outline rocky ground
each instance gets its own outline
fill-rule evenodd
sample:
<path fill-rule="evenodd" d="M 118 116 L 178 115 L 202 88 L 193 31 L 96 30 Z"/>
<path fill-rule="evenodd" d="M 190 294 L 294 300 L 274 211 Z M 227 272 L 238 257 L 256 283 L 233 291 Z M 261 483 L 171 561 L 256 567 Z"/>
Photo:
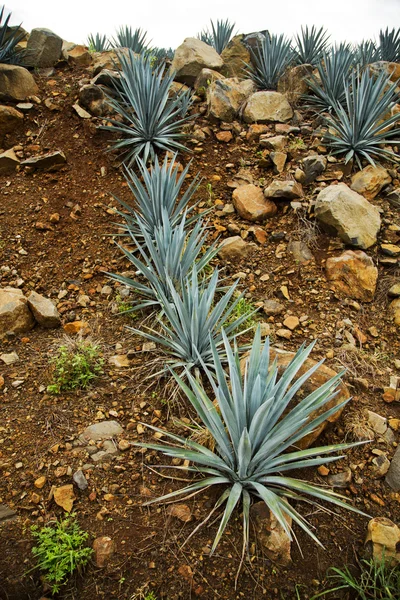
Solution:
<path fill-rule="evenodd" d="M 116 157 L 107 151 L 112 138 L 96 128 L 104 117 L 82 113 L 82 85 L 90 85 L 91 66 L 65 64 L 56 69 L 35 73 L 36 89 L 28 103 L 3 101 L 0 114 L 7 125 L 0 146 L 7 155 L 0 178 L 0 295 L 7 288 L 17 288 L 33 307 L 33 291 L 54 302 L 60 319 L 45 321 L 33 310 L 26 332 L 10 333 L 9 321 L 0 321 L 4 329 L 0 359 L 0 534 L 3 551 L 0 556 L 0 599 L 36 599 L 46 594 L 37 571 L 33 571 L 31 524 L 41 524 L 73 507 L 80 524 L 101 547 L 84 573 L 73 577 L 59 598 L 144 598 L 151 589 L 158 599 L 197 598 L 310 598 L 324 587 L 328 567 L 355 563 L 364 553 L 368 518 L 343 510 L 327 511 L 309 506 L 301 507 L 325 548 L 321 549 L 295 527 L 298 544 L 292 543 L 290 563 L 287 555 L 272 557 L 260 534 L 263 524 L 255 513 L 250 552 L 235 586 L 241 551 L 241 519 L 237 513 L 213 558 L 208 556 L 217 525 L 204 526 L 182 549 L 183 542 L 213 505 L 214 492 L 188 499 L 178 508 L 171 506 L 142 507 L 144 502 L 180 485 L 151 470 L 163 458 L 131 444 L 149 437 L 141 421 L 185 433 L 176 419 L 191 415 L 183 399 L 170 400 L 164 379 L 144 380 L 158 351 L 143 351 L 143 339 L 130 333 L 126 326 L 142 327 L 147 315 L 133 317 L 119 314 L 127 293 L 105 273 L 131 270 L 115 244 L 118 203 L 113 196 L 134 203 Z M 211 114 L 200 91 L 192 113 L 199 113 L 188 131 L 192 155 L 178 157 L 185 166 L 191 157 L 190 178 L 199 172 L 203 179 L 196 194 L 200 209 L 209 209 L 210 238 L 224 241 L 217 262 L 231 281 L 238 279 L 248 301 L 260 309 L 256 317 L 277 348 L 293 351 L 304 341 L 317 340 L 312 356 L 334 370 L 346 369 L 344 380 L 352 399 L 341 416 L 321 433 L 320 444 L 367 439 L 374 441 L 354 449 L 333 466 L 297 475 L 342 491 L 353 505 L 371 516 L 400 521 L 398 432 L 400 427 L 399 356 L 400 217 L 395 191 L 400 185 L 396 168 L 368 169 L 355 176 L 343 164 L 327 156 L 313 115 L 298 110 L 283 123 L 255 124 L 256 117 L 224 123 Z M 50 395 L 46 388 L 52 380 L 51 360 L 66 333 L 74 337 L 79 331 L 99 342 L 105 362 L 104 373 L 89 390 Z"/>

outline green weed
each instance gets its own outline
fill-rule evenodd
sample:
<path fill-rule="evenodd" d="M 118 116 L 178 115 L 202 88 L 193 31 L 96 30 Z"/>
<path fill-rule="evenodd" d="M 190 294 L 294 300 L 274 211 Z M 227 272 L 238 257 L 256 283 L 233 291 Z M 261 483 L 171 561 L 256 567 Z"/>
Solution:
<path fill-rule="evenodd" d="M 227 322 L 229 323 L 234 322 L 239 318 L 247 314 L 249 315 L 246 320 L 242 324 L 239 329 L 240 332 L 251 327 L 256 327 L 258 320 L 256 314 L 257 308 L 249 301 L 245 298 L 241 298 L 237 304 L 234 310 L 231 314 Z"/>
<path fill-rule="evenodd" d="M 47 386 L 48 393 L 57 394 L 63 391 L 67 391 L 77 389 L 85 389 L 91 382 L 94 379 L 103 373 L 104 359 L 100 357 L 100 350 L 98 344 L 80 338 L 76 341 L 67 337 L 65 343 L 58 348 L 58 355 L 51 361 L 54 365 L 53 379 L 53 383 Z"/>

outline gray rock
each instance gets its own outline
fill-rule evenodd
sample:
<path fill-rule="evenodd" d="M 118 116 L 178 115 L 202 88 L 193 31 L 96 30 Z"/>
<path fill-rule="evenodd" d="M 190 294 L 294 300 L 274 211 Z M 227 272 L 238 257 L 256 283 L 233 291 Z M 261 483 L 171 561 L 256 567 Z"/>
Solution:
<path fill-rule="evenodd" d="M 0 175 L 2 175 L 15 171 L 16 167 L 20 164 L 20 162 L 15 153 L 14 150 L 10 149 L 0 155 Z"/>
<path fill-rule="evenodd" d="M 396 188 L 386 195 L 386 199 L 388 200 L 390 204 L 397 208 L 400 208 L 400 188 Z"/>
<path fill-rule="evenodd" d="M 63 166 L 66 162 L 66 158 L 64 153 L 60 151 L 57 151 L 49 153 L 43 155 L 31 157 L 21 162 L 21 166 L 27 166 L 32 167 L 36 169 L 44 170 L 48 171 L 57 170 Z"/>
<path fill-rule="evenodd" d="M 291 180 L 281 181 L 283 180 L 274 180 L 268 187 L 264 189 L 264 194 L 266 198 L 277 199 L 291 200 L 304 197 L 304 193 L 301 184 L 295 181 Z"/>
<path fill-rule="evenodd" d="M 268 299 L 264 301 L 263 309 L 265 314 L 269 316 L 274 316 L 279 314 L 283 312 L 285 308 L 284 305 L 272 299 Z"/>
<path fill-rule="evenodd" d="M 255 90 L 255 85 L 251 80 L 247 79 L 240 81 L 236 78 L 220 79 L 213 82 L 207 89 L 207 98 L 209 113 L 216 118 L 224 122 L 232 122 L 237 115 L 241 107 L 246 100 Z"/>
<path fill-rule="evenodd" d="M 6 364 L 6 365 L 10 365 L 15 363 L 19 361 L 20 360 L 18 354 L 15 352 L 10 352 L 12 353 L 8 353 L 2 354 L 0 356 L 0 360 Z"/>
<path fill-rule="evenodd" d="M 119 423 L 114 420 L 104 421 L 92 425 L 86 428 L 84 432 L 79 437 L 80 440 L 87 443 L 90 440 L 97 441 L 104 440 L 116 437 L 122 433 L 123 429 Z"/>
<path fill-rule="evenodd" d="M 304 64 L 302 65 L 298 65 L 292 68 L 287 69 L 278 81 L 277 90 L 279 92 L 285 94 L 290 104 L 297 104 L 304 94 L 308 93 L 309 87 L 306 81 L 312 73 L 314 67 L 309 64 Z"/>
<path fill-rule="evenodd" d="M 296 262 L 300 264 L 308 263 L 310 261 L 314 260 L 314 257 L 310 249 L 304 241 L 298 240 L 292 240 L 288 245 L 287 249 L 293 256 Z"/>
<path fill-rule="evenodd" d="M 352 480 L 352 473 L 349 468 L 344 471 L 334 474 L 328 476 L 327 480 L 329 485 L 336 488 L 346 488 Z"/>
<path fill-rule="evenodd" d="M 246 123 L 261 123 L 278 122 L 283 123 L 289 120 L 293 117 L 293 111 L 286 97 L 278 92 L 272 91 L 259 91 L 250 96 L 243 110 L 243 118 Z"/>
<path fill-rule="evenodd" d="M 196 38 L 186 38 L 182 44 L 176 49 L 171 66 L 171 71 L 175 73 L 174 79 L 179 82 L 192 86 L 202 69 L 207 68 L 218 71 L 223 67 L 223 60 L 218 54 L 215 49 Z"/>
<path fill-rule="evenodd" d="M 0 524 L 14 519 L 17 517 L 17 513 L 6 505 L 0 504 Z"/>
<path fill-rule="evenodd" d="M 88 485 L 87 479 L 86 478 L 82 471 L 83 470 L 77 470 L 73 475 L 73 480 L 79 489 L 83 491 L 83 490 L 87 489 Z"/>
<path fill-rule="evenodd" d="M 391 461 L 389 469 L 386 476 L 385 481 L 393 490 L 397 492 L 400 491 L 400 446 L 398 446 L 394 455 Z"/>
<path fill-rule="evenodd" d="M 53 67 L 61 57 L 63 43 L 63 39 L 50 30 L 43 28 L 36 28 L 31 31 L 28 41 L 27 48 L 27 65 L 29 66 L 41 68 Z"/>
<path fill-rule="evenodd" d="M 31 96 L 36 95 L 39 91 L 34 79 L 30 72 L 26 69 L 20 66 L 5 64 L 0 64 L 0 100 L 5 100 L 14 102 L 25 101 Z"/>
<path fill-rule="evenodd" d="M 4 288 L 0 290 L 0 337 L 5 335 L 7 332 L 20 333 L 28 331 L 33 328 L 35 322 L 32 314 L 28 307 L 26 298 L 23 295 L 22 291 L 16 288 Z"/>
<path fill-rule="evenodd" d="M 315 212 L 316 218 L 327 226 L 339 236 L 346 243 L 364 249 L 368 248 L 376 243 L 378 233 L 381 223 L 380 215 L 378 209 L 367 201 L 364 197 L 350 189 L 347 185 L 343 183 L 329 186 L 320 192 L 317 198 L 315 206 Z"/>
<path fill-rule="evenodd" d="M 386 432 L 387 428 L 387 419 L 379 414 L 372 411 L 368 410 L 368 422 L 371 427 L 376 434 L 382 435 Z"/>
<path fill-rule="evenodd" d="M 321 155 L 313 155 L 305 157 L 302 161 L 302 169 L 305 175 L 304 184 L 308 184 L 312 182 L 320 175 L 325 171 L 327 164 L 327 160 L 325 156 Z"/>
<path fill-rule="evenodd" d="M 218 252 L 218 255 L 222 261 L 233 261 L 231 262 L 239 261 L 246 257 L 251 249 L 251 246 L 247 243 L 239 236 L 233 236 L 223 240 L 220 244 Z"/>
<path fill-rule="evenodd" d="M 53 328 L 58 327 L 61 323 L 60 316 L 56 307 L 50 299 L 48 299 L 34 291 L 31 291 L 27 297 L 28 305 L 32 312 L 37 322 L 42 326 L 46 328 Z"/>

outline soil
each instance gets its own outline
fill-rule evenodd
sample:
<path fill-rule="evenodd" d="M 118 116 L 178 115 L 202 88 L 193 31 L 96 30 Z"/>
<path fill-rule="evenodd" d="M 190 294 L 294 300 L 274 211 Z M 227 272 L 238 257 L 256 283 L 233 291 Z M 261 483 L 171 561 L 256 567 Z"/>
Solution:
<path fill-rule="evenodd" d="M 37 600 L 48 593 L 34 567 L 30 526 L 64 515 L 52 496 L 52 489 L 72 482 L 72 473 L 90 461 L 86 451 L 73 443 L 89 424 L 114 418 L 125 428 L 123 438 L 135 443 L 151 437 L 136 426 L 142 421 L 171 429 L 180 429 L 171 419 L 188 415 L 184 399 L 169 402 L 164 380 L 145 380 L 153 355 L 141 352 L 143 340 L 126 329 L 127 324 L 140 328 L 145 315 L 137 318 L 114 314 L 119 287 L 105 275 L 130 269 L 115 243 L 118 204 L 112 194 L 132 204 L 133 200 L 115 155 L 106 152 L 111 142 L 110 134 L 96 129 L 99 119 L 83 120 L 71 109 L 86 71 L 63 67 L 49 78 L 36 76 L 42 100 L 26 115 L 23 126 L 4 140 L 4 149 L 21 145 L 25 157 L 62 149 L 68 161 L 59 171 L 48 173 L 24 170 L 0 178 L 0 265 L 11 267 L 1 273 L 1 286 L 17 284 L 25 293 L 32 289 L 57 301 L 64 325 L 77 319 L 89 323 L 92 337 L 100 343 L 106 365 L 104 374 L 89 389 L 51 395 L 45 390 L 53 375 L 50 360 L 63 340 L 63 329 L 49 330 L 37 326 L 30 332 L 3 339 L 1 352 L 18 352 L 19 363 L 0 366 L 5 383 L 0 393 L 0 502 L 16 511 L 16 518 L 0 524 L 0 599 L 5 600 Z M 90 485 L 84 492 L 75 488 L 74 510 L 82 528 L 89 532 L 91 540 L 105 534 L 115 542 L 115 552 L 105 568 L 99 569 L 92 561 L 82 574 L 74 575 L 58 595 L 59 599 L 93 600 L 101 598 L 138 599 L 153 591 L 157 599 L 283 599 L 308 598 L 324 588 L 328 567 L 354 565 L 363 554 L 368 518 L 345 510 L 328 511 L 307 504 L 300 506 L 324 547 L 319 547 L 294 525 L 297 542 L 292 544 L 292 562 L 285 568 L 269 560 L 252 530 L 250 551 L 235 585 L 242 545 L 240 511 L 234 516 L 213 557 L 208 556 L 219 522 L 211 522 L 196 533 L 182 549 L 182 544 L 213 507 L 214 491 L 186 499 L 192 518 L 187 524 L 168 514 L 166 505 L 143 506 L 143 502 L 182 485 L 150 469 L 164 460 L 154 452 L 132 446 L 112 460 L 84 471 Z M 253 304 L 272 297 L 283 303 L 287 314 L 307 317 L 287 341 L 274 336 L 276 345 L 294 351 L 303 341 L 318 340 L 312 355 L 335 369 L 349 367 L 344 379 L 354 396 L 339 420 L 319 438 L 321 445 L 354 439 L 354 425 L 361 425 L 365 408 L 386 417 L 399 418 L 399 403 L 386 403 L 381 397 L 391 375 L 396 375 L 395 360 L 399 356 L 400 338 L 388 312 L 387 289 L 400 272 L 379 263 L 379 285 L 373 303 L 359 303 L 337 296 L 330 288 L 324 276 L 324 260 L 345 250 L 342 243 L 299 218 L 288 202 L 280 202 L 278 214 L 263 225 L 267 241 L 262 245 L 252 237 L 251 224 L 234 215 L 220 216 L 221 205 L 231 201 L 232 189 L 226 185 L 241 167 L 249 168 L 255 180 L 272 180 L 272 170 L 259 167 L 258 147 L 236 133 L 230 143 L 221 143 L 212 135 L 194 149 L 189 174 L 204 177 L 197 193 L 203 208 L 213 206 L 210 218 L 211 237 L 230 235 L 227 224 L 236 224 L 254 245 L 250 258 L 224 267 L 228 278 L 242 272 L 241 287 Z M 330 467 L 332 474 L 351 467 L 352 483 L 343 491 L 351 504 L 370 515 L 400 521 L 400 496 L 374 475 L 371 463 L 376 448 L 392 458 L 397 444 L 378 437 L 372 443 L 349 450 L 344 458 Z M 335 342 L 335 333 L 347 318 L 368 337 L 354 354 Z M 383 198 L 373 200 L 383 213 L 381 240 L 399 242 L 399 234 L 388 229 L 388 224 L 400 224 L 400 215 Z M 311 241 L 315 260 L 300 266 L 286 248 L 291 238 Z M 127 369 L 108 364 L 109 356 L 130 351 L 134 357 Z M 311 470 L 297 474 L 303 479 L 326 484 L 326 478 Z M 285 315 L 270 318 L 260 315 L 276 331 Z M 313 198 L 316 183 L 306 187 L 305 205 Z M 33 481 L 45 475 L 46 485 L 38 490 Z M 42 101 L 50 97 L 58 110 L 49 110 Z M 377 261 L 379 244 L 367 251 Z M 203 127 L 211 124 L 201 115 L 195 121 Z M 377 338 L 367 332 L 372 325 L 378 329 Z M 55 212 L 61 216 L 58 224 L 49 219 Z M 89 298 L 84 307 L 78 301 L 83 294 Z M 305 136 L 307 151 L 315 140 Z M 111 285 L 112 293 L 104 293 L 105 285 Z M 186 165 L 187 155 L 179 158 Z"/>

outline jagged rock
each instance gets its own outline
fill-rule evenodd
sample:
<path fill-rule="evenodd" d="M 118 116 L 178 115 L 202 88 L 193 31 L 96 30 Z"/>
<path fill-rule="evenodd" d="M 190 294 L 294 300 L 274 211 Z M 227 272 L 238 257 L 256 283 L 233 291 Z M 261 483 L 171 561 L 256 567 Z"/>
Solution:
<path fill-rule="evenodd" d="M 68 512 L 72 511 L 73 503 L 76 498 L 74 494 L 73 485 L 68 483 L 67 485 L 61 486 L 54 489 L 54 499 L 57 505 L 58 505 Z"/>
<path fill-rule="evenodd" d="M 233 261 L 231 262 L 239 261 L 246 257 L 249 253 L 252 247 L 247 243 L 239 236 L 233 236 L 223 240 L 219 246 L 218 254 L 219 258 L 223 261 Z"/>
<path fill-rule="evenodd" d="M 23 123 L 24 117 L 23 113 L 10 106 L 0 106 L 0 142 L 4 137 L 5 135 L 12 132 L 22 123 Z"/>
<path fill-rule="evenodd" d="M 0 155 L 0 175 L 2 175 L 15 171 L 16 167 L 20 164 L 20 162 L 15 153 L 14 150 L 10 149 Z"/>
<path fill-rule="evenodd" d="M 94 77 L 97 75 L 103 70 L 115 71 L 121 67 L 120 59 L 119 61 L 118 54 L 122 54 L 129 57 L 129 51 L 125 48 L 119 48 L 117 53 L 116 50 L 108 50 L 101 52 L 97 52 L 93 53 L 93 62 L 91 68 Z"/>
<path fill-rule="evenodd" d="M 95 539 L 93 543 L 94 556 L 94 560 L 97 567 L 101 568 L 105 567 L 110 560 L 113 554 L 115 549 L 115 545 L 113 541 L 110 537 L 106 536 L 102 536 Z"/>
<path fill-rule="evenodd" d="M 275 316 L 283 312 L 285 308 L 284 305 L 277 301 L 272 299 L 268 299 L 264 301 L 263 309 L 264 311 L 267 316 Z"/>
<path fill-rule="evenodd" d="M 109 439 L 117 436 L 123 433 L 123 429 L 119 423 L 113 420 L 108 421 L 103 421 L 92 425 L 86 428 L 84 432 L 78 437 L 82 442 L 86 443 L 90 440 L 96 441 Z"/>
<path fill-rule="evenodd" d="M 207 88 L 207 100 L 209 113 L 216 118 L 224 122 L 232 122 L 238 114 L 239 110 L 248 97 L 255 91 L 255 85 L 252 81 L 248 79 L 240 81 L 236 78 L 230 79 L 222 79 L 216 80 Z"/>
<path fill-rule="evenodd" d="M 398 446 L 394 455 L 391 461 L 390 466 L 385 479 L 385 482 L 396 492 L 400 491 L 400 446 Z"/>
<path fill-rule="evenodd" d="M 400 298 L 397 298 L 391 302 L 389 306 L 389 310 L 393 318 L 394 323 L 395 325 L 400 327 Z"/>
<path fill-rule="evenodd" d="M 371 73 L 377 76 L 383 72 L 390 77 L 391 81 L 396 82 L 400 79 L 400 63 L 389 62 L 385 61 L 377 61 L 377 62 L 369 64 L 368 68 Z"/>
<path fill-rule="evenodd" d="M 80 118 L 87 119 L 91 119 L 91 114 L 89 113 L 78 104 L 74 104 L 72 107 Z"/>
<path fill-rule="evenodd" d="M 36 28 L 31 31 L 28 41 L 26 64 L 29 66 L 41 68 L 52 67 L 57 63 L 61 56 L 63 42 L 62 38 L 57 35 L 49 29 L 41 28 Z"/>
<path fill-rule="evenodd" d="M 0 504 L 0 524 L 2 524 L 6 522 L 14 519 L 17 517 L 17 513 L 4 504 Z"/>
<path fill-rule="evenodd" d="M 82 45 L 74 45 L 73 49 L 67 50 L 67 59 L 70 64 L 75 65 L 82 67 L 87 67 L 91 65 L 93 59 L 91 54 L 88 49 L 88 48 Z"/>
<path fill-rule="evenodd" d="M 74 482 L 81 491 L 83 491 L 88 488 L 88 483 L 86 478 L 82 470 L 77 470 L 73 475 L 73 480 Z"/>
<path fill-rule="evenodd" d="M 175 72 L 174 80 L 187 84 L 192 87 L 202 68 L 207 68 L 218 71 L 223 67 L 223 60 L 218 54 L 215 49 L 196 38 L 186 38 L 182 44 L 176 49 L 171 66 L 171 71 Z"/>
<path fill-rule="evenodd" d="M 362 251 L 356 251 L 348 250 L 338 257 L 332 257 L 327 259 L 326 264 L 326 276 L 328 281 L 332 282 L 333 288 L 348 297 L 366 302 L 372 302 L 375 293 L 378 276 L 378 271 L 370 257 Z"/>
<path fill-rule="evenodd" d="M 382 188 L 391 183 L 392 180 L 387 170 L 382 167 L 370 165 L 353 175 L 351 182 L 351 189 L 361 194 L 366 198 L 370 200 L 376 197 L 382 189 Z"/>
<path fill-rule="evenodd" d="M 7 288 L 0 289 L 0 337 L 5 335 L 8 332 L 20 333 L 28 331 L 33 328 L 35 322 L 32 314 L 27 304 L 27 301 L 22 292 L 22 291 L 16 288 Z"/>
<path fill-rule="evenodd" d="M 79 103 L 92 114 L 96 116 L 101 116 L 106 115 L 109 109 L 106 102 L 105 95 L 102 89 L 99 85 L 87 84 L 82 87 L 79 92 Z"/>
<path fill-rule="evenodd" d="M 304 193 L 301 184 L 295 181 L 291 180 L 284 181 L 280 180 L 274 180 L 268 187 L 264 189 L 264 194 L 266 198 L 277 199 L 291 200 L 303 197 Z"/>
<path fill-rule="evenodd" d="M 222 68 L 222 73 L 227 77 L 237 77 L 240 79 L 244 79 L 248 77 L 246 64 L 251 64 L 251 55 L 249 50 L 243 41 L 245 36 L 241 35 L 236 35 L 232 39 L 222 52 L 221 54 L 224 64 Z"/>
<path fill-rule="evenodd" d="M 400 297 L 400 281 L 392 285 L 388 291 L 388 296 L 396 298 L 396 297 Z"/>
<path fill-rule="evenodd" d="M 59 151 L 55 151 L 43 155 L 30 157 L 21 162 L 21 166 L 28 166 L 37 169 L 49 171 L 53 170 L 57 170 L 63 166 L 66 162 L 66 158 L 63 152 Z"/>
<path fill-rule="evenodd" d="M 274 562 L 282 566 L 287 566 L 291 560 L 291 541 L 284 529 L 279 523 L 273 513 L 263 501 L 259 501 L 252 505 L 250 511 L 251 518 L 255 526 L 256 536 L 262 544 L 268 558 Z M 290 516 L 285 513 L 285 519 L 290 530 L 292 525 L 292 520 Z"/>
<path fill-rule="evenodd" d="M 217 71 L 207 68 L 203 68 L 200 72 L 195 81 L 193 86 L 196 93 L 203 98 L 206 94 L 208 87 L 216 81 L 219 80 L 224 80 L 225 78 L 222 74 Z"/>
<path fill-rule="evenodd" d="M 32 312 L 38 324 L 46 328 L 53 328 L 58 327 L 61 323 L 60 316 L 56 307 L 50 299 L 48 299 L 34 291 L 31 291 L 27 296 L 28 305 Z"/>
<path fill-rule="evenodd" d="M 293 111 L 286 97 L 278 92 L 272 91 L 259 91 L 250 96 L 246 103 L 243 112 L 243 118 L 246 123 L 260 123 L 277 122 L 284 123 L 293 117 Z"/>
<path fill-rule="evenodd" d="M 286 148 L 287 144 L 287 137 L 283 135 L 279 135 L 270 137 L 264 136 L 266 135 L 261 135 L 259 141 L 260 147 L 268 149 L 275 151 L 282 151 Z"/>
<path fill-rule="evenodd" d="M 320 175 L 325 171 L 327 164 L 327 160 L 325 156 L 321 155 L 314 155 L 305 157 L 302 161 L 302 169 L 305 176 L 304 180 L 304 184 L 307 185 L 312 182 Z"/>
<path fill-rule="evenodd" d="M 384 554 L 386 562 L 390 564 L 390 559 L 392 559 L 394 563 L 400 562 L 400 553 L 399 549 L 400 545 L 400 530 L 398 526 L 389 519 L 384 517 L 375 517 L 368 522 L 368 531 L 366 539 L 366 543 L 371 542 L 373 550 L 373 558 L 376 560 L 381 560 Z"/>
<path fill-rule="evenodd" d="M 253 124 L 249 125 L 248 130 L 246 135 L 246 139 L 251 142 L 259 140 L 260 136 L 261 136 L 267 132 L 269 128 L 268 125 L 262 124 Z"/>
<path fill-rule="evenodd" d="M 287 159 L 287 154 L 283 152 L 277 151 L 275 151 L 270 153 L 270 158 L 274 166 L 274 173 L 279 174 L 283 172 Z"/>
<path fill-rule="evenodd" d="M 0 100 L 3 100 L 15 102 L 24 101 L 38 93 L 38 88 L 32 75 L 28 70 L 20 66 L 5 64 L 0 64 Z"/>
<path fill-rule="evenodd" d="M 363 196 L 352 190 L 345 183 L 340 183 L 336 185 L 331 185 L 320 192 L 317 198 L 315 206 L 315 212 L 316 218 L 327 226 L 346 243 L 364 249 L 368 248 L 376 243 L 378 233 L 381 223 L 379 212 L 376 207 L 369 203 Z"/>
<path fill-rule="evenodd" d="M 232 197 L 232 200 L 236 210 L 241 217 L 252 222 L 261 222 L 275 215 L 277 211 L 276 205 L 271 201 L 266 199 L 261 189 L 253 184 L 243 185 L 234 190 Z"/>
<path fill-rule="evenodd" d="M 287 249 L 293 256 L 295 261 L 300 264 L 305 264 L 310 262 L 314 260 L 314 257 L 310 249 L 305 242 L 296 240 L 292 240 L 288 245 Z"/>
<path fill-rule="evenodd" d="M 303 95 L 308 92 L 309 88 L 306 80 L 310 77 L 313 71 L 313 66 L 309 64 L 302 64 L 304 65 L 299 65 L 286 70 L 279 80 L 277 87 L 277 91 L 285 95 L 291 105 L 297 104 Z"/>
<path fill-rule="evenodd" d="M 120 72 L 112 69 L 105 68 L 101 70 L 91 79 L 90 84 L 98 86 L 102 85 L 108 88 L 113 89 L 116 84 L 120 78 Z"/>

